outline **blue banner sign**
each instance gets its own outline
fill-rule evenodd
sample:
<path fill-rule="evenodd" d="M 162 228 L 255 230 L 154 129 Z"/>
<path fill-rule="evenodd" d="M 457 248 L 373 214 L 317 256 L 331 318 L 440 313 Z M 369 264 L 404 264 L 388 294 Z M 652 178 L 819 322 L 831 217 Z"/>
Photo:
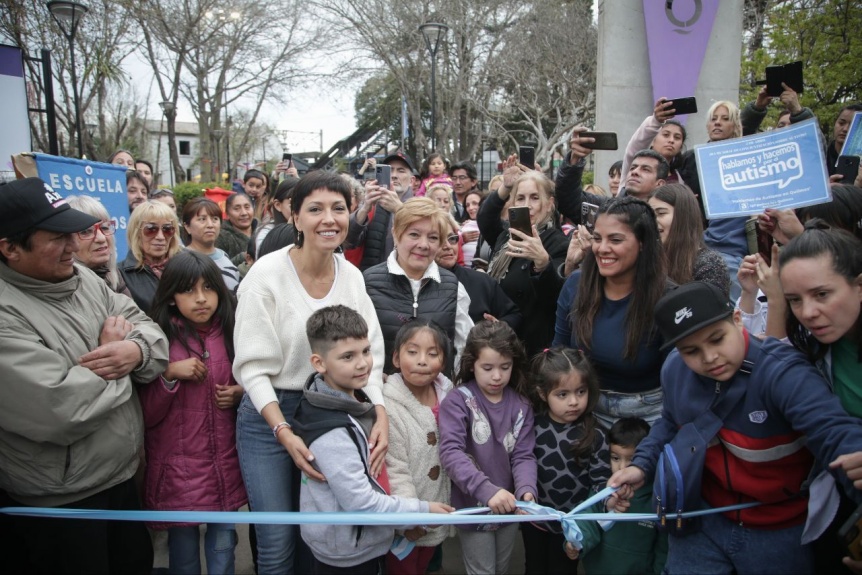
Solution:
<path fill-rule="evenodd" d="M 127 239 L 126 230 L 129 214 L 126 187 L 126 167 L 106 163 L 34 153 L 38 176 L 64 197 L 75 195 L 86 195 L 98 199 L 104 206 L 116 225 L 115 242 L 119 261 L 123 260 L 127 253 Z"/>
<path fill-rule="evenodd" d="M 762 213 L 767 208 L 794 208 L 832 201 L 820 132 L 814 119 L 787 127 L 751 136 L 702 145 L 695 149 L 703 202 L 707 218 L 714 219 L 744 216 Z"/>
<path fill-rule="evenodd" d="M 840 155 L 855 156 L 862 156 L 862 112 L 855 112 L 843 146 Z"/>

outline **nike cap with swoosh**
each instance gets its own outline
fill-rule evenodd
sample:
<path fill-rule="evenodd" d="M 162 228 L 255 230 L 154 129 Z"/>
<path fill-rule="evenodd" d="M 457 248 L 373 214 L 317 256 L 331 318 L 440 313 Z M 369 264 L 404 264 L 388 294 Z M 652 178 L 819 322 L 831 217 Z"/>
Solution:
<path fill-rule="evenodd" d="M 664 340 L 660 349 L 664 350 L 674 345 L 680 340 L 705 327 L 731 316 L 734 310 L 734 305 L 720 288 L 710 283 L 702 282 L 691 282 L 672 289 L 661 298 L 656 305 L 654 315 L 656 324 Z"/>

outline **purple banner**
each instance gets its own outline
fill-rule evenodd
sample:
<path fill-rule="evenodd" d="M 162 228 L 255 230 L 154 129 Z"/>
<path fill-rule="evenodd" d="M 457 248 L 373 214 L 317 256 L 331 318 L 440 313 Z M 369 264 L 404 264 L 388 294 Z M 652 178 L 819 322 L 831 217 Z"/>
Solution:
<path fill-rule="evenodd" d="M 643 0 L 643 5 L 653 92 L 653 103 L 663 96 L 670 99 L 694 96 L 702 64 L 718 8 L 719 0 Z M 680 116 L 683 122 L 687 116 Z"/>

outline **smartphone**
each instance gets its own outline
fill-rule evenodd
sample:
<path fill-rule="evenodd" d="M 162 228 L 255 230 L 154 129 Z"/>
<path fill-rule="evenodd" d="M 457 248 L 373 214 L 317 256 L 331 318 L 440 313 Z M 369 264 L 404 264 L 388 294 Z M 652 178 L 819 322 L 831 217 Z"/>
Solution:
<path fill-rule="evenodd" d="M 535 165 L 535 148 L 526 146 L 520 146 L 519 149 L 519 163 L 526 167 L 530 169 L 534 169 Z"/>
<path fill-rule="evenodd" d="M 697 112 L 697 105 L 695 97 L 686 97 L 684 98 L 676 98 L 665 100 L 668 101 L 672 101 L 672 107 L 675 111 L 675 115 L 680 115 L 693 114 Z"/>
<path fill-rule="evenodd" d="M 586 148 L 597 150 L 618 150 L 617 134 L 614 132 L 581 132 L 579 135 L 580 138 L 594 138 L 596 142 L 589 143 L 581 142 L 581 145 Z"/>
<path fill-rule="evenodd" d="M 391 184 L 391 167 L 387 164 L 381 164 L 376 166 L 376 174 L 377 185 L 389 189 Z"/>
<path fill-rule="evenodd" d="M 782 83 L 784 83 L 799 94 L 803 93 L 803 64 L 801 60 L 787 64 L 772 66 L 767 66 L 765 71 L 766 77 L 767 94 L 772 97 L 779 97 L 784 90 Z"/>
<path fill-rule="evenodd" d="M 595 221 L 599 210 L 599 206 L 588 202 L 582 202 L 581 213 L 581 224 L 585 226 L 590 233 L 594 231 Z"/>
<path fill-rule="evenodd" d="M 375 155 L 375 153 L 373 152 L 366 152 L 366 159 L 370 159 L 374 157 Z"/>
<path fill-rule="evenodd" d="M 847 156 L 841 155 L 838 159 L 836 166 L 836 174 L 842 175 L 841 183 L 844 184 L 853 185 L 854 182 L 858 174 L 860 163 L 860 156 Z"/>
<path fill-rule="evenodd" d="M 844 543 L 853 559 L 857 560 L 862 560 L 862 506 L 859 506 L 838 531 L 838 536 Z"/>
<path fill-rule="evenodd" d="M 290 153 L 283 153 L 282 160 L 284 162 L 288 162 L 289 164 L 292 160 L 292 154 Z"/>
<path fill-rule="evenodd" d="M 532 236 L 532 226 L 530 220 L 529 208 L 525 206 L 521 206 L 519 207 L 510 207 L 508 210 L 510 228 L 523 232 L 526 236 Z"/>

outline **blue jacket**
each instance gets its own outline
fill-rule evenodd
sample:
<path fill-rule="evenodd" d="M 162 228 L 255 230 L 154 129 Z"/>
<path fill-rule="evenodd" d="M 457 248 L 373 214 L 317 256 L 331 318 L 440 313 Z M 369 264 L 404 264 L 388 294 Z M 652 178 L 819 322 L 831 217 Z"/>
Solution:
<path fill-rule="evenodd" d="M 808 495 L 801 489 L 816 458 L 824 466 L 840 455 L 862 450 L 862 421 L 847 414 L 818 371 L 800 352 L 778 340 L 770 338 L 763 342 L 745 335 L 749 342 L 746 357 L 754 366 L 750 374 L 739 371 L 731 381 L 722 383 L 694 373 L 684 363 L 678 351 L 673 350 L 662 369 L 661 379 L 665 397 L 662 417 L 639 445 L 632 464 L 644 470 L 648 482 L 652 481 L 659 453 L 664 445 L 673 439 L 679 427 L 693 420 L 710 406 L 718 393 L 723 395 L 730 384 L 746 386 L 746 394 L 724 421 L 724 425 L 707 451 L 702 490 L 704 500 L 713 507 L 760 500 L 767 505 L 726 514 L 731 520 L 765 528 L 781 528 L 805 522 Z M 833 474 L 849 496 L 862 504 L 862 492 L 856 490 L 844 472 L 839 471 Z"/>

